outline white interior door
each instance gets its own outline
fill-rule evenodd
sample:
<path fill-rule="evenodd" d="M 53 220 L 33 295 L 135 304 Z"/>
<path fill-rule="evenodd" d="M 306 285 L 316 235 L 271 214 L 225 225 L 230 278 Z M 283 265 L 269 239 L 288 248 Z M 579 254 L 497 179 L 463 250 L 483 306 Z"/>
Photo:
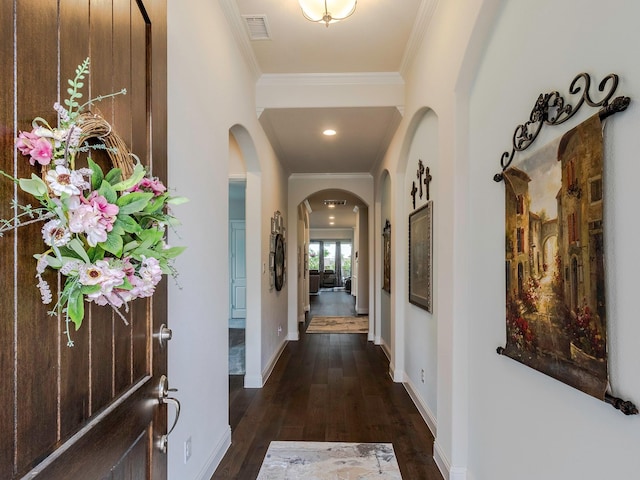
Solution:
<path fill-rule="evenodd" d="M 246 318 L 246 266 L 245 243 L 245 221 L 241 220 L 231 220 L 230 225 L 230 279 L 231 283 L 230 288 L 230 308 L 231 320 Z"/>

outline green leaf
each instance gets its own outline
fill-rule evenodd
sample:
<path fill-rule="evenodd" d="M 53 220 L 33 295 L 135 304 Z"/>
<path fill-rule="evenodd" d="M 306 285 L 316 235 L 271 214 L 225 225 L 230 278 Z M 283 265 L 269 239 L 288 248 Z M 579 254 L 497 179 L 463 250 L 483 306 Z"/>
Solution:
<path fill-rule="evenodd" d="M 113 231 L 108 233 L 106 241 L 99 244 L 104 250 L 113 254 L 114 256 L 119 257 L 121 256 L 123 247 L 123 241 L 122 236 L 116 234 L 115 235 Z"/>
<path fill-rule="evenodd" d="M 165 194 L 156 197 L 155 196 L 143 210 L 145 213 L 152 213 L 158 210 L 162 209 L 163 206 L 169 195 L 165 193 Z"/>
<path fill-rule="evenodd" d="M 31 179 L 19 179 L 19 186 L 23 191 L 32 195 L 35 197 L 43 197 L 48 193 L 48 188 L 44 181 L 38 176 L 32 173 Z"/>
<path fill-rule="evenodd" d="M 187 247 L 183 246 L 179 246 L 177 247 L 171 247 L 167 249 L 165 249 L 161 251 L 162 255 L 166 258 L 174 258 L 184 252 Z"/>
<path fill-rule="evenodd" d="M 104 178 L 104 174 L 100 166 L 97 164 L 89 157 L 88 160 L 88 164 L 92 171 L 91 181 L 92 189 L 97 190 L 101 185 Z"/>
<path fill-rule="evenodd" d="M 117 204 L 118 197 L 116 192 L 106 178 L 102 182 L 98 191 L 99 195 L 101 195 L 105 198 L 108 203 L 113 204 Z"/>
<path fill-rule="evenodd" d="M 100 285 L 83 285 L 80 290 L 83 295 L 97 293 L 101 290 L 102 286 Z"/>
<path fill-rule="evenodd" d="M 135 165 L 134 170 L 131 176 L 127 179 L 119 182 L 120 183 L 113 184 L 113 188 L 117 191 L 124 191 L 137 185 L 144 177 L 146 173 L 145 168 L 139 163 Z"/>
<path fill-rule="evenodd" d="M 127 277 L 126 276 L 123 280 L 122 284 L 118 285 L 117 288 L 123 290 L 129 290 L 133 289 L 133 286 L 129 281 Z"/>
<path fill-rule="evenodd" d="M 120 214 L 126 215 L 142 211 L 147 205 L 150 200 L 153 196 L 153 193 L 147 192 L 133 192 L 118 198 L 116 204 L 120 209 Z"/>
<path fill-rule="evenodd" d="M 113 168 L 106 174 L 105 179 L 108 183 L 112 185 L 116 184 L 121 181 L 121 169 L 117 168 Z"/>
<path fill-rule="evenodd" d="M 183 204 L 189 202 L 189 198 L 180 196 L 178 197 L 170 197 L 167 201 L 168 204 L 178 205 Z"/>
<path fill-rule="evenodd" d="M 83 244 L 76 238 L 74 238 L 66 245 L 72 250 L 84 261 L 87 263 L 91 263 L 87 253 L 84 248 Z"/>
<path fill-rule="evenodd" d="M 130 233 L 138 233 L 142 230 L 140 226 L 133 217 L 127 215 L 120 212 L 118 215 L 114 224 L 114 228 L 119 225 L 125 232 Z"/>
<path fill-rule="evenodd" d="M 141 243 L 136 241 L 132 241 L 123 246 L 123 254 L 124 254 L 133 250 L 139 246 L 140 244 Z"/>
<path fill-rule="evenodd" d="M 80 288 L 75 288 L 70 292 L 67 306 L 68 308 L 68 314 L 74 324 L 77 331 L 80 327 L 82 323 L 84 315 L 84 297 Z"/>

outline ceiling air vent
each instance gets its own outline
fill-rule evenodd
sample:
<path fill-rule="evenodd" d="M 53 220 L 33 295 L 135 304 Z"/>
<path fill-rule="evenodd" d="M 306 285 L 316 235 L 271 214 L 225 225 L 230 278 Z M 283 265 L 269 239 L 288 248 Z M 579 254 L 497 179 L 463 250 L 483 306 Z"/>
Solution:
<path fill-rule="evenodd" d="M 335 205 L 333 206 L 342 205 L 346 205 L 346 200 L 325 200 L 323 201 L 324 205 Z"/>
<path fill-rule="evenodd" d="M 250 40 L 269 40 L 271 39 L 267 20 L 266 15 L 242 15 L 243 18 L 247 26 L 247 29 L 249 34 Z"/>

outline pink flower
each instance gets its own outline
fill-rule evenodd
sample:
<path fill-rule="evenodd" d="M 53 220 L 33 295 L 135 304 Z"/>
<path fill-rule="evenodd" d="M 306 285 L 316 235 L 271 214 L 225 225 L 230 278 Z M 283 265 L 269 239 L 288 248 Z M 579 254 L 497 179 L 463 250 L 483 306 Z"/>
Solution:
<path fill-rule="evenodd" d="M 32 132 L 20 132 L 16 144 L 16 148 L 20 151 L 22 155 L 26 156 L 30 155 L 34 145 L 36 141 L 39 137 Z"/>
<path fill-rule="evenodd" d="M 166 192 L 166 188 L 161 181 L 157 178 L 152 178 L 144 177 L 138 184 L 128 190 L 130 192 L 141 191 L 148 192 L 152 192 L 155 196 L 159 196 Z"/>
<path fill-rule="evenodd" d="M 34 147 L 30 152 L 31 156 L 30 162 L 33 166 L 37 162 L 42 165 L 47 165 L 50 163 L 53 156 L 53 147 L 50 141 L 44 138 L 40 138 L 36 140 Z"/>
<path fill-rule="evenodd" d="M 133 298 L 140 298 L 151 297 L 155 290 L 155 286 L 158 284 L 162 277 L 162 271 L 158 260 L 154 257 L 146 258 L 143 256 L 140 269 L 137 276 L 130 276 L 129 280 L 133 287 L 130 293 Z"/>
<path fill-rule="evenodd" d="M 82 204 L 75 210 L 70 212 L 69 223 L 69 230 L 74 233 L 85 233 L 86 235 L 88 244 L 93 247 L 102 242 L 106 241 L 107 237 L 106 225 L 100 221 L 103 220 L 102 214 L 96 211 L 92 205 Z"/>
<path fill-rule="evenodd" d="M 85 202 L 89 205 L 91 205 L 96 213 L 101 215 L 99 222 L 104 226 L 107 232 L 110 232 L 116 219 L 119 209 L 117 205 L 108 203 L 105 197 L 99 195 L 97 191 L 93 191 Z"/>
<path fill-rule="evenodd" d="M 51 161 L 53 157 L 53 144 L 47 139 L 37 135 L 36 130 L 31 131 L 33 132 L 20 132 L 16 145 L 17 149 L 25 156 L 30 155 L 31 157 L 29 160 L 31 165 L 33 165 L 37 162 L 41 165 L 48 165 Z"/>

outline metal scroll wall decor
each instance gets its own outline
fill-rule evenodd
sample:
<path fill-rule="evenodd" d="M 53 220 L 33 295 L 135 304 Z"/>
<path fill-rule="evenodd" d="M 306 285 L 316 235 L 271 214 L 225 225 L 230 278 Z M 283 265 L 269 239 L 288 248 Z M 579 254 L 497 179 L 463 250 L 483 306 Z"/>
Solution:
<path fill-rule="evenodd" d="M 286 228 L 284 225 L 284 220 L 280 212 L 276 211 L 271 219 L 270 250 L 269 262 L 270 278 L 270 285 L 278 291 L 282 289 L 286 280 Z"/>
<path fill-rule="evenodd" d="M 506 346 L 497 348 L 498 352 L 606 402 L 628 415 L 638 414 L 636 405 L 611 395 L 608 373 L 604 251 L 605 232 L 603 217 L 605 197 L 603 193 L 604 156 L 602 122 L 611 115 L 625 110 L 631 101 L 628 97 L 613 97 L 618 85 L 618 75 L 610 74 L 597 85 L 602 99 L 595 101 L 591 96 L 591 77 L 585 73 L 579 73 L 570 84 L 569 93 L 578 99 L 573 105 L 556 91 L 540 94 L 527 121 L 515 128 L 511 150 L 503 153 L 500 162 L 502 171 L 493 177 L 496 182 L 505 182 Z M 524 151 L 535 141 L 544 126 L 560 125 L 574 116 L 584 104 L 600 108 L 599 112 L 530 155 L 522 155 L 517 165 L 513 164 L 515 153 Z"/>

